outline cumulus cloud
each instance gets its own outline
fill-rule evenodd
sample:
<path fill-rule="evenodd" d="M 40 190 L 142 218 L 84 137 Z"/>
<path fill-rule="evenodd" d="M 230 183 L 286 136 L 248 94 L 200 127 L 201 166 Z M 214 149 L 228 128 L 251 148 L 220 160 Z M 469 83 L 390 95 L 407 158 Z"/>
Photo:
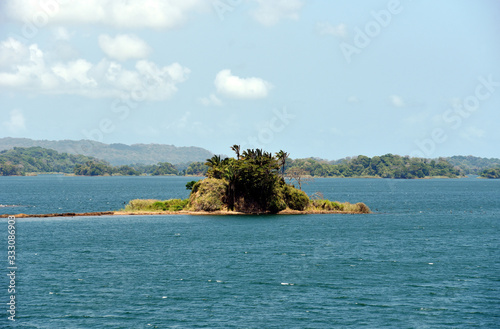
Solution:
<path fill-rule="evenodd" d="M 20 110 L 16 109 L 10 112 L 9 117 L 6 121 L 2 122 L 3 127 L 12 133 L 15 133 L 26 130 L 25 123 L 25 118 L 23 114 Z"/>
<path fill-rule="evenodd" d="M 140 60 L 136 62 L 134 69 L 126 69 L 119 63 L 105 59 L 95 64 L 83 59 L 78 59 L 66 62 L 52 62 L 46 59 L 44 52 L 35 44 L 28 46 L 21 44 L 14 40 L 8 40 L 0 45 L 9 44 L 10 47 L 0 47 L 0 59 L 3 55 L 8 59 L 12 52 L 23 56 L 14 61 L 10 60 L 10 65 L 0 68 L 0 88 L 49 94 L 65 94 L 80 95 L 93 98 L 100 97 L 117 97 L 125 95 L 141 95 L 137 98 L 152 100 L 162 100 L 170 98 L 177 90 L 177 85 L 187 80 L 190 70 L 177 63 L 161 67 L 150 61 Z"/>
<path fill-rule="evenodd" d="M 227 96 L 235 98 L 248 99 L 257 99 L 266 97 L 272 88 L 272 84 L 260 78 L 253 77 L 247 78 L 241 78 L 231 74 L 230 70 L 226 69 L 219 72 L 216 76 L 214 83 L 218 92 Z"/>
<path fill-rule="evenodd" d="M 215 95 L 213 94 L 211 94 L 207 97 L 201 98 L 200 101 L 204 106 L 209 106 L 211 105 L 220 106 L 223 104 L 221 100 Z"/>
<path fill-rule="evenodd" d="M 254 19 L 266 26 L 271 26 L 276 24 L 282 19 L 288 19 L 297 20 L 299 17 L 299 13 L 304 3 L 300 0 L 254 0 L 258 3 L 258 7 L 251 13 Z"/>
<path fill-rule="evenodd" d="M 121 61 L 125 61 L 129 59 L 142 59 L 147 57 L 150 53 L 151 49 L 146 42 L 134 35 L 120 34 L 113 38 L 108 35 L 104 34 L 99 36 L 98 41 L 100 47 L 106 55 L 113 59 Z"/>
<path fill-rule="evenodd" d="M 317 23 L 316 28 L 319 33 L 323 35 L 332 35 L 330 36 L 345 38 L 347 35 L 347 27 L 346 25 L 342 23 L 336 26 L 334 26 L 328 23 Z"/>
<path fill-rule="evenodd" d="M 4 0 L 5 12 L 12 18 L 20 21 L 45 16 L 47 24 L 98 24 L 107 25 L 119 28 L 174 28 L 184 23 L 191 12 L 201 10 L 205 10 L 211 6 L 210 1 L 198 0 L 98 0 L 74 1 L 42 1 L 20 0 Z"/>
<path fill-rule="evenodd" d="M 396 95 L 391 95 L 390 97 L 390 101 L 393 106 L 398 107 L 404 107 L 405 105 L 405 103 L 401 97 Z"/>
<path fill-rule="evenodd" d="M 27 48 L 20 42 L 12 38 L 8 38 L 7 40 L 0 42 L 0 68 L 5 67 L 9 67 L 16 64 L 20 63 L 22 58 L 26 57 L 29 53 Z"/>

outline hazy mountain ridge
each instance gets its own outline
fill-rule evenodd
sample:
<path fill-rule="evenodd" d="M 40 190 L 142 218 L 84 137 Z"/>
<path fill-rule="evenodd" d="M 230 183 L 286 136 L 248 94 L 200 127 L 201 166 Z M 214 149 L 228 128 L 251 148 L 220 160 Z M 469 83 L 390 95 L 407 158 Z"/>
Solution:
<path fill-rule="evenodd" d="M 468 174 L 478 174 L 484 170 L 497 167 L 500 167 L 500 159 L 496 158 L 485 158 L 470 156 L 453 156 L 445 159 L 453 165 L 459 168 Z"/>
<path fill-rule="evenodd" d="M 71 154 L 79 154 L 94 157 L 108 162 L 112 165 L 147 164 L 156 164 L 160 162 L 168 162 L 174 164 L 186 163 L 200 161 L 204 161 L 214 155 L 209 151 L 199 147 L 177 147 L 173 145 L 159 144 L 135 144 L 129 145 L 117 143 L 113 144 L 107 144 L 95 141 L 85 140 L 76 141 L 72 140 L 51 141 L 47 140 L 35 140 L 24 138 L 0 138 L 0 151 L 11 149 L 14 147 L 32 147 L 37 146 Z"/>

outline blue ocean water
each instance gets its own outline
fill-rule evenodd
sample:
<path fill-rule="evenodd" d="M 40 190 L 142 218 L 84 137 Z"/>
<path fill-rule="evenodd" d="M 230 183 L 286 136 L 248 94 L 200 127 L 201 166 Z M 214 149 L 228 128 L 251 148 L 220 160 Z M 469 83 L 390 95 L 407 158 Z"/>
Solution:
<path fill-rule="evenodd" d="M 376 213 L 368 215 L 192 216 L 125 216 L 18 219 L 16 237 L 17 259 L 16 292 L 17 320 L 14 327 L 23 328 L 346 328 L 500 328 L 500 181 L 468 178 L 452 180 L 317 179 L 304 187 L 308 194 L 320 192 L 327 198 L 340 201 L 364 202 Z M 22 205 L 14 208 L 0 208 L 1 213 L 37 213 L 119 210 L 128 199 L 188 197 L 183 185 L 192 178 L 178 177 L 68 177 L 51 175 L 34 177 L 0 177 L 0 204 Z M 6 310 L 8 280 L 6 275 L 0 275 L 1 300 Z M 7 220 L 1 219 L 0 240 L 7 251 Z M 6 312 L 0 312 L 0 327 L 11 326 Z M 5 260 L 1 271 L 8 273 Z"/>

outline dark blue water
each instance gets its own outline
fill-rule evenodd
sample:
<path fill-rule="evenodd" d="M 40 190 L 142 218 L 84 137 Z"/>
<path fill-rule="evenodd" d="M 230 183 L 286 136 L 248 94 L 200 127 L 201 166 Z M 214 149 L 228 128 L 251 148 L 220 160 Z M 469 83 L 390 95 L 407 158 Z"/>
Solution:
<path fill-rule="evenodd" d="M 310 194 L 320 191 L 329 199 L 367 203 L 376 213 L 369 215 L 225 216 L 136 216 L 18 219 L 16 236 L 17 256 L 17 328 L 360 328 L 500 328 L 500 180 L 459 179 L 402 181 L 369 179 L 319 179 L 303 188 Z M 0 203 L 25 205 L 30 207 L 2 208 L 3 213 L 71 212 L 118 209 L 130 198 L 158 198 L 187 197 L 184 185 L 190 178 L 176 177 L 0 177 Z M 3 306 L 8 299 L 6 275 L 1 275 L 0 286 Z M 7 243 L 6 220 L 2 220 L 0 236 L 5 251 Z M 6 312 L 1 312 L 0 327 L 9 325 Z M 1 272 L 8 273 L 5 260 Z"/>

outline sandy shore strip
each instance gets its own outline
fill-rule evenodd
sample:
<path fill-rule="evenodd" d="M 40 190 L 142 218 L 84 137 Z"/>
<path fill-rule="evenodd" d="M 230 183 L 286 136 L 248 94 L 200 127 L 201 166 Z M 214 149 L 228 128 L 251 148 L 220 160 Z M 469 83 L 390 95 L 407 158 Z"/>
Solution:
<path fill-rule="evenodd" d="M 211 212 L 201 211 L 186 211 L 183 210 L 179 211 L 136 211 L 132 212 L 124 211 L 88 212 L 80 213 L 61 213 L 39 214 L 8 214 L 0 215 L 0 218 L 7 218 L 12 215 L 16 218 L 39 218 L 62 217 L 100 216 L 121 216 L 134 215 L 139 216 L 162 215 L 206 215 L 214 216 L 227 215 L 268 215 L 265 213 L 247 213 L 232 211 L 215 211 Z M 352 212 L 338 211 L 307 211 L 283 210 L 275 215 L 295 215 L 318 214 L 357 214 Z"/>

